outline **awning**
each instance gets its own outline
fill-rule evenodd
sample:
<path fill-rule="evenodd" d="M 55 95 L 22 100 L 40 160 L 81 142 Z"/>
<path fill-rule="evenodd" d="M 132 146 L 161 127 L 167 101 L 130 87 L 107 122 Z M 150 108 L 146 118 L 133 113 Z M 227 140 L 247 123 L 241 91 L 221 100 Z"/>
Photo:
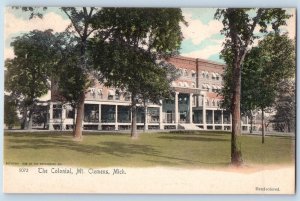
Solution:
<path fill-rule="evenodd" d="M 113 90 L 108 90 L 108 95 L 111 96 L 115 96 L 115 91 Z"/>
<path fill-rule="evenodd" d="M 186 82 L 182 83 L 184 84 L 184 87 L 189 87 L 188 83 Z"/>
<path fill-rule="evenodd" d="M 177 86 L 176 82 L 173 81 L 171 85 L 175 87 Z"/>
<path fill-rule="evenodd" d="M 207 84 L 207 88 L 211 88 L 211 86 Z"/>
<path fill-rule="evenodd" d="M 183 83 L 182 82 L 178 82 L 178 86 L 181 87 L 183 86 Z"/>
<path fill-rule="evenodd" d="M 214 73 L 212 73 L 212 77 L 216 77 L 216 74 Z"/>
<path fill-rule="evenodd" d="M 216 89 L 218 88 L 214 85 L 212 85 L 212 89 Z"/>
<path fill-rule="evenodd" d="M 193 70 L 191 70 L 191 73 L 194 74 L 196 72 Z"/>

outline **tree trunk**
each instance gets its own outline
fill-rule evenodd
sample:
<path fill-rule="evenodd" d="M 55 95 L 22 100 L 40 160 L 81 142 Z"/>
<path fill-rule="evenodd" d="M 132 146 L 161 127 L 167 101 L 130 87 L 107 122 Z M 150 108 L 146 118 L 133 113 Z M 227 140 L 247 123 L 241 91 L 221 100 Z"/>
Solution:
<path fill-rule="evenodd" d="M 73 132 L 75 132 L 75 128 L 76 122 L 75 116 L 78 116 L 76 115 L 75 115 L 77 111 L 75 106 L 71 106 L 73 107 L 73 129 L 72 127 Z"/>
<path fill-rule="evenodd" d="M 262 107 L 262 120 L 261 124 L 262 126 L 262 143 L 264 143 L 265 139 L 265 131 L 264 118 L 264 110 Z"/>
<path fill-rule="evenodd" d="M 134 138 L 138 138 L 137 127 L 136 117 L 137 113 L 137 108 L 136 103 L 135 96 L 136 95 L 132 94 L 132 108 L 131 112 L 132 112 L 131 133 L 131 137 Z"/>
<path fill-rule="evenodd" d="M 23 117 L 21 125 L 21 129 L 22 129 L 26 130 L 27 128 L 27 108 L 23 108 Z"/>
<path fill-rule="evenodd" d="M 253 115 L 251 115 L 250 118 L 250 132 L 252 135 L 253 131 Z"/>
<path fill-rule="evenodd" d="M 241 84 L 241 74 L 240 76 L 241 69 L 240 65 L 236 60 L 234 64 L 233 73 L 233 86 L 232 107 L 232 125 L 231 146 L 231 164 L 234 165 L 238 166 L 242 164 L 242 156 L 240 148 L 240 144 L 239 139 L 238 139 L 241 134 L 241 128 L 240 107 L 240 100 L 241 94 L 240 96 Z"/>
<path fill-rule="evenodd" d="M 82 93 L 81 97 L 77 106 L 77 112 L 75 128 L 73 136 L 75 141 L 81 141 L 82 139 L 82 125 L 84 113 L 84 105 L 85 95 L 86 94 Z"/>

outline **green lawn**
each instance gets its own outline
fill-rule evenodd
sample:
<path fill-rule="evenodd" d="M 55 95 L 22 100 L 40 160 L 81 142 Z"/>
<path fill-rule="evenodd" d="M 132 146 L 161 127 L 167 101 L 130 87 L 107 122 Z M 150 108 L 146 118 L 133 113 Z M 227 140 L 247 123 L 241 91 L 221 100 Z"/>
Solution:
<path fill-rule="evenodd" d="M 84 133 L 84 140 L 81 142 L 76 142 L 72 140 L 71 133 L 63 132 L 15 133 L 9 132 L 5 132 L 4 143 L 4 161 L 7 163 L 21 162 L 34 163 L 60 163 L 64 165 L 70 165 L 87 167 L 100 166 L 132 166 L 136 167 L 155 166 L 197 167 L 227 166 L 230 161 L 230 134 L 223 132 L 212 132 L 198 131 L 196 132 L 150 133 L 145 133 L 140 135 L 139 139 L 132 140 L 128 134 L 104 133 Z M 266 144 L 261 144 L 261 136 L 241 136 L 241 143 L 243 158 L 246 164 L 290 164 L 294 163 L 294 147 L 295 141 L 294 137 L 286 137 L 272 136 L 266 137 Z"/>

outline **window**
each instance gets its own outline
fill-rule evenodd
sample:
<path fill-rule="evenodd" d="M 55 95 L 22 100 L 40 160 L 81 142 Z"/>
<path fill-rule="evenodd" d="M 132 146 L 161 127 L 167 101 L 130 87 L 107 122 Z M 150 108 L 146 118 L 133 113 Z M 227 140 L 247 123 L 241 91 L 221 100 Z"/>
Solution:
<path fill-rule="evenodd" d="M 103 97 L 102 89 L 97 89 L 97 94 L 100 99 L 104 98 Z"/>
<path fill-rule="evenodd" d="M 117 91 L 115 94 L 115 100 L 120 100 L 120 93 Z"/>
<path fill-rule="evenodd" d="M 206 79 L 209 79 L 209 75 L 207 73 L 206 75 Z"/>
<path fill-rule="evenodd" d="M 93 97 L 95 97 L 96 93 L 95 92 L 95 88 L 91 88 L 90 91 L 90 95 Z"/>
<path fill-rule="evenodd" d="M 184 72 L 186 73 L 183 75 L 188 76 L 188 70 L 185 69 Z"/>
<path fill-rule="evenodd" d="M 53 104 L 53 119 L 58 119 L 62 117 L 62 105 L 55 104 L 54 106 Z"/>
<path fill-rule="evenodd" d="M 215 106 L 216 102 L 215 104 L 215 100 L 212 101 L 212 106 Z"/>
<path fill-rule="evenodd" d="M 130 96 L 128 95 L 126 96 L 125 97 L 125 101 L 130 101 Z"/>
<path fill-rule="evenodd" d="M 193 89 L 194 88 L 196 87 L 194 81 L 192 84 Z"/>
<path fill-rule="evenodd" d="M 108 93 L 108 100 L 113 100 L 113 97 L 116 95 L 114 90 L 109 90 Z"/>
<path fill-rule="evenodd" d="M 196 76 L 196 72 L 193 70 L 191 70 L 191 75 L 194 79 Z"/>
<path fill-rule="evenodd" d="M 206 106 L 209 106 L 209 100 L 207 98 L 206 102 Z"/>

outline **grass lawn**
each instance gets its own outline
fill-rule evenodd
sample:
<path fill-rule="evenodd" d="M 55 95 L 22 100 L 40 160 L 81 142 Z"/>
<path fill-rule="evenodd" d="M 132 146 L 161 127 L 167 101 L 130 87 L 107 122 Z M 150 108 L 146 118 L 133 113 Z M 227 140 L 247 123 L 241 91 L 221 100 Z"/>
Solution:
<path fill-rule="evenodd" d="M 34 163 L 60 163 L 63 165 L 70 165 L 88 167 L 100 166 L 104 167 L 111 166 L 139 167 L 156 166 L 191 167 L 205 167 L 224 166 L 229 164 L 230 160 L 230 134 L 225 132 L 207 132 L 203 131 L 163 133 L 145 133 L 140 135 L 139 139 L 135 140 L 131 139 L 129 134 L 103 133 L 92 133 L 84 132 L 84 138 L 82 142 L 76 142 L 72 140 L 71 133 L 65 132 L 36 132 L 32 133 L 18 132 L 5 132 L 4 143 L 4 161 L 7 163 L 21 162 Z M 241 137 L 241 144 L 243 159 L 246 164 L 290 164 L 294 163 L 294 151 L 295 141 L 294 137 L 276 136 L 270 136 L 266 137 L 265 144 L 261 144 L 261 137 L 245 135 Z"/>

